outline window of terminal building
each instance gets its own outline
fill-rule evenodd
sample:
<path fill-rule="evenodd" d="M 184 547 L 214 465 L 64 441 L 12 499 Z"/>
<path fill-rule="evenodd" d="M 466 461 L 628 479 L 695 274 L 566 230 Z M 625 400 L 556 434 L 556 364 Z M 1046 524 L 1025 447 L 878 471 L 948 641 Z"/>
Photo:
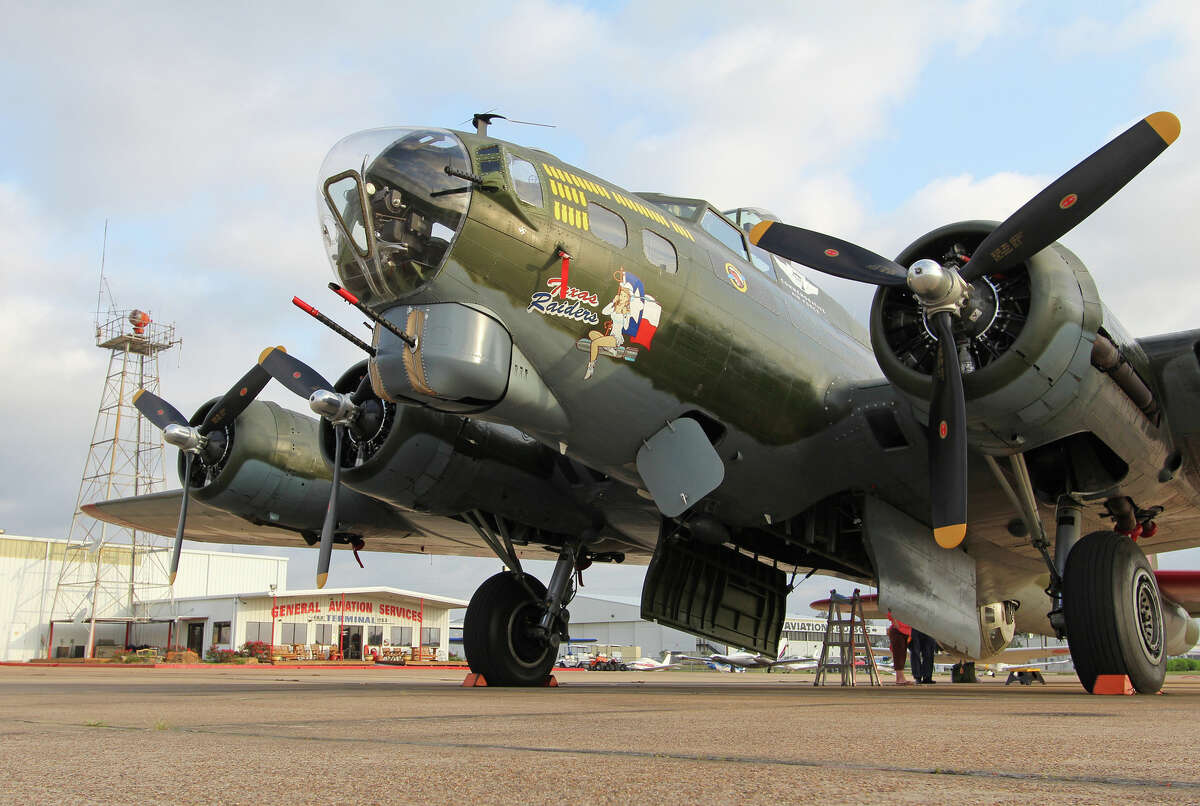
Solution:
<path fill-rule="evenodd" d="M 624 248 L 628 243 L 628 233 L 625 221 L 616 213 L 599 204 L 593 202 L 588 205 L 589 225 L 589 230 L 602 240 L 618 248 Z"/>
<path fill-rule="evenodd" d="M 740 257 L 747 258 L 748 256 L 740 231 L 734 226 L 710 209 L 706 211 L 701 221 L 701 227 L 708 233 Z"/>
<path fill-rule="evenodd" d="M 542 186 L 538 175 L 533 165 L 525 160 L 510 154 L 508 158 L 509 173 L 513 182 L 515 192 L 519 199 L 531 205 L 539 207 L 543 206 Z"/>
<path fill-rule="evenodd" d="M 213 628 L 213 644 L 229 644 L 231 641 L 231 622 L 226 621 L 224 622 L 215 622 Z"/>
<path fill-rule="evenodd" d="M 390 641 L 393 646 L 412 646 L 412 626 L 405 626 L 403 627 L 392 627 L 390 630 Z"/>
<path fill-rule="evenodd" d="M 326 623 L 319 623 L 315 625 L 316 628 L 315 643 L 323 645 L 329 645 L 333 643 L 333 625 Z"/>
<path fill-rule="evenodd" d="M 367 633 L 367 645 L 374 646 L 382 645 L 383 641 L 383 630 L 382 626 L 368 626 Z"/>
<path fill-rule="evenodd" d="M 669 273 L 676 273 L 678 269 L 677 254 L 671 242 L 649 230 L 642 230 L 643 249 L 646 257 L 652 264 Z"/>
<path fill-rule="evenodd" d="M 436 627 L 423 627 L 421 630 L 421 646 L 440 646 L 440 628 Z"/>
<path fill-rule="evenodd" d="M 307 623 L 282 623 L 279 631 L 280 639 L 280 643 L 287 644 L 300 644 L 307 643 Z"/>
<path fill-rule="evenodd" d="M 272 639 L 272 622 L 248 621 L 246 624 L 246 642 L 253 642 L 259 641 L 263 642 L 270 642 Z"/>

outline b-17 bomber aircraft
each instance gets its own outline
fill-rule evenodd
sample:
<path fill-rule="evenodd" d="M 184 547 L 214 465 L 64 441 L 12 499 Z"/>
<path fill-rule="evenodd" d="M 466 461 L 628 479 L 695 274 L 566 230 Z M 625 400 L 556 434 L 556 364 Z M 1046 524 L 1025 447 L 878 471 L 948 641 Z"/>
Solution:
<path fill-rule="evenodd" d="M 792 226 L 755 207 L 722 212 L 701 199 L 629 191 L 545 153 L 491 136 L 488 116 L 478 116 L 474 133 L 413 126 L 365 131 L 338 142 L 323 163 L 318 191 L 320 229 L 340 297 L 374 322 L 369 344 L 301 300 L 294 302 L 359 346 L 366 356 L 332 382 L 281 348 L 268 349 L 229 392 L 189 417 L 144 391 L 136 405 L 180 451 L 182 490 L 90 504 L 96 518 L 191 540 L 318 548 L 318 585 L 325 584 L 332 547 L 500 558 L 507 567 L 477 589 L 464 616 L 464 645 L 472 669 L 494 684 L 531 684 L 545 678 L 570 627 L 568 607 L 580 573 L 594 561 L 646 563 L 642 617 L 776 658 L 786 599 L 797 575 L 815 571 L 878 587 L 880 605 L 966 658 L 994 657 L 1017 631 L 1066 636 L 1081 683 L 1090 692 L 1099 674 L 1127 675 L 1142 693 L 1161 688 L 1166 659 L 1197 642 L 1197 578 L 1185 580 L 1192 594 L 1164 597 L 1146 555 L 1200 544 L 1200 330 L 1134 339 L 1104 306 L 1091 272 L 1059 239 L 1147 166 L 1179 135 L 1178 119 L 1162 111 L 1140 121 L 1062 176 L 1004 222 L 964 221 L 921 235 L 893 261 L 841 240 Z M 818 271 L 877 285 L 868 333 L 811 280 Z M 253 398 L 272 377 L 309 400 L 317 420 Z M 532 558 L 556 561 L 545 583 L 522 569 Z"/>

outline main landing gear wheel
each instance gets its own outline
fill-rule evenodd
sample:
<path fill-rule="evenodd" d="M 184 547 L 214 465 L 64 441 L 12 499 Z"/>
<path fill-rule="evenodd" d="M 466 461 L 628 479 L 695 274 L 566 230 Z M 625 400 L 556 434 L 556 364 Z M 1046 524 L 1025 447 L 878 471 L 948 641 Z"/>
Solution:
<path fill-rule="evenodd" d="M 464 647 L 471 671 L 483 675 L 489 684 L 528 685 L 542 682 L 549 675 L 557 655 L 557 646 L 548 641 L 538 626 L 544 612 L 545 586 L 535 578 L 525 575 L 528 590 L 513 572 L 505 571 L 489 578 L 478 588 L 470 600 L 464 620 L 463 633 Z M 539 597 L 535 600 L 530 597 L 530 590 Z"/>
<path fill-rule="evenodd" d="M 1063 582 L 1063 610 L 1071 654 L 1080 682 L 1091 693 L 1097 677 L 1102 674 L 1126 675 L 1139 693 L 1154 693 L 1161 689 L 1165 677 L 1166 653 L 1161 600 L 1155 576 L 1145 556 L 1130 538 L 1114 532 L 1095 532 L 1081 539 L 1071 550 L 1067 560 Z"/>

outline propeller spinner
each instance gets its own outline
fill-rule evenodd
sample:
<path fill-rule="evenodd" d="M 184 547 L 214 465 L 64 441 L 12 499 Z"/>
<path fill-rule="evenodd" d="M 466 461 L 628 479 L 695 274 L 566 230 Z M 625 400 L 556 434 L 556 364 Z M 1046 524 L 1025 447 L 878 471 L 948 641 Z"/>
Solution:
<path fill-rule="evenodd" d="M 933 531 L 937 543 L 946 548 L 958 547 L 966 534 L 967 472 L 966 410 L 953 323 L 970 304 L 971 282 L 1023 262 L 1059 239 L 1101 206 L 1177 139 L 1181 126 L 1174 114 L 1162 111 L 1145 117 L 1046 187 L 985 237 L 961 271 L 930 260 L 920 260 L 907 269 L 891 260 L 838 238 L 773 221 L 762 221 L 750 231 L 750 240 L 764 249 L 827 274 L 880 286 L 909 286 L 921 304 L 938 341 L 938 354 L 933 376 L 929 422 L 929 468 Z"/>

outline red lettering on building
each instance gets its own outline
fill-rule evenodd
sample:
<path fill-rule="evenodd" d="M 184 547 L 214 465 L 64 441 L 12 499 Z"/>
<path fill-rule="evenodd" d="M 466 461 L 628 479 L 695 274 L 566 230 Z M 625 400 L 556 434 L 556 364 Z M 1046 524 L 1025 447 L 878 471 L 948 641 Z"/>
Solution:
<path fill-rule="evenodd" d="M 303 602 L 273 606 L 271 609 L 271 617 L 274 619 L 293 616 L 312 614 L 318 614 L 322 612 L 319 604 L 315 601 Z M 330 602 L 330 610 L 334 610 L 334 603 Z"/>

